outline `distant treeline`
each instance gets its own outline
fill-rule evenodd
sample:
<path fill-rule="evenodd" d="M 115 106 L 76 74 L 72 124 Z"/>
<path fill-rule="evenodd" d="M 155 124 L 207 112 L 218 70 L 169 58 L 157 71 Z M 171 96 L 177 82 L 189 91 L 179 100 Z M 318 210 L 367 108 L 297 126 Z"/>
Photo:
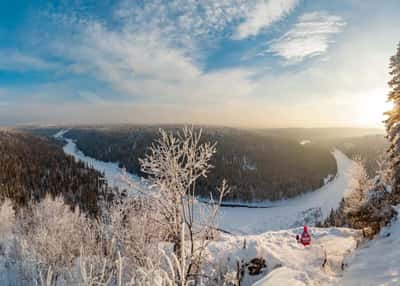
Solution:
<path fill-rule="evenodd" d="M 333 140 L 360 137 L 372 135 L 380 135 L 384 136 L 386 130 L 379 128 L 364 128 L 344 127 L 342 128 L 282 128 L 264 129 L 260 129 L 254 130 L 259 134 L 263 135 L 276 136 L 294 139 L 298 141 L 307 140 L 314 142 L 322 140 L 326 140 L 335 139 Z"/>
<path fill-rule="evenodd" d="M 388 142 L 384 135 L 369 135 L 367 136 L 354 137 L 344 138 L 339 138 L 326 140 L 319 142 L 322 146 L 329 148 L 338 148 L 343 152 L 350 158 L 357 156 L 361 157 L 361 159 L 365 161 L 365 166 L 370 177 L 374 177 L 376 172 L 378 168 L 378 162 L 383 156 L 386 152 L 388 148 Z"/>
<path fill-rule="evenodd" d="M 314 145 L 301 145 L 295 140 L 273 136 L 259 135 L 252 131 L 224 128 L 205 127 L 203 131 L 203 141 L 217 142 L 217 153 L 214 157 L 212 163 L 215 167 L 206 179 L 200 180 L 197 189 L 197 195 L 208 198 L 225 177 L 232 188 L 232 192 L 224 199 L 246 201 L 273 200 L 292 197 L 318 188 L 323 184 L 323 179 L 330 174 L 336 174 L 336 162 L 328 150 Z M 118 162 L 130 172 L 143 176 L 141 172 L 138 159 L 143 157 L 151 143 L 158 137 L 158 128 L 153 126 L 130 126 L 118 127 L 114 126 L 99 128 L 72 128 L 65 137 L 76 139 L 78 148 L 87 155 L 101 160 Z M 163 126 L 167 129 L 176 131 L 179 127 Z"/>
<path fill-rule="evenodd" d="M 14 202 L 16 206 L 24 206 L 31 200 L 39 200 L 48 194 L 53 196 L 62 195 L 67 203 L 72 206 L 77 205 L 82 209 L 94 215 L 98 212 L 99 189 L 106 190 L 106 186 L 99 180 L 101 174 L 97 171 L 80 162 L 75 162 L 73 157 L 65 155 L 61 147 L 51 139 L 14 131 L 0 131 L 0 199 L 9 198 Z"/>

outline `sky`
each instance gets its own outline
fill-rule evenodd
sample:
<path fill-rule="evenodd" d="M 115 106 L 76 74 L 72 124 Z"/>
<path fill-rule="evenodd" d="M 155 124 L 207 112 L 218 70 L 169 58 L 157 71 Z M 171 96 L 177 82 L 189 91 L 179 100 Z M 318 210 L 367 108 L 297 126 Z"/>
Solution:
<path fill-rule="evenodd" d="M 31 1 L 0 1 L 0 125 L 41 124 L 189 123 L 249 127 L 330 127 L 337 126 L 382 127 L 383 112 L 391 106 L 386 102 L 389 58 L 393 54 L 400 39 L 400 0 L 205 0 L 169 0 L 113 1 L 109 0 Z"/>

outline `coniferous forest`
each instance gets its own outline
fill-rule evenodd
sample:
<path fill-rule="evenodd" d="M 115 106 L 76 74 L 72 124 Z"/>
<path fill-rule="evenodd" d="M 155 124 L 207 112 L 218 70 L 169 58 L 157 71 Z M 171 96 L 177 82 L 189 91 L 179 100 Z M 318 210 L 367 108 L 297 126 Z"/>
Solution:
<path fill-rule="evenodd" d="M 215 170 L 206 178 L 199 180 L 196 194 L 207 198 L 210 192 L 214 192 L 220 181 L 225 178 L 229 181 L 232 191 L 225 196 L 224 200 L 246 201 L 275 200 L 293 197 L 299 194 L 314 190 L 323 185 L 326 177 L 336 174 L 336 163 L 328 148 L 322 148 L 316 145 L 302 145 L 296 140 L 280 136 L 261 135 L 254 131 L 229 128 L 203 127 L 202 141 L 216 143 L 217 151 L 211 162 Z M 122 126 L 94 127 L 84 127 L 72 128 L 65 137 L 75 139 L 79 149 L 89 156 L 104 161 L 118 162 L 130 172 L 142 176 L 146 176 L 141 171 L 139 161 L 146 153 L 151 144 L 158 136 L 158 126 Z M 54 129 L 30 129 L 30 132 L 38 133 L 43 135 L 54 133 Z M 167 126 L 167 130 L 176 131 L 180 126 Z"/>
<path fill-rule="evenodd" d="M 16 131 L 0 131 L 0 165 L 2 170 L 0 173 L 1 199 L 9 198 L 18 206 L 25 206 L 31 201 L 39 201 L 49 194 L 54 197 L 62 195 L 67 203 L 72 206 L 76 205 L 92 214 L 97 214 L 97 204 L 99 196 L 99 191 L 108 189 L 100 179 L 100 173 L 81 162 L 76 162 L 72 156 L 65 155 L 59 143 L 47 138 Z"/>

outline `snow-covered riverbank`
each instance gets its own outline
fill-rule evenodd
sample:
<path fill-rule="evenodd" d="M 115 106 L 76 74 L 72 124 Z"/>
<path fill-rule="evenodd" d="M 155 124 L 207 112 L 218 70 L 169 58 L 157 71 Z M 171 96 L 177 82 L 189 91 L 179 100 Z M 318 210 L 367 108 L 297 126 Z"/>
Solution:
<path fill-rule="evenodd" d="M 81 151 L 77 147 L 75 143 L 72 139 L 64 138 L 67 143 L 63 148 L 65 153 L 72 156 L 76 159 L 86 163 L 90 166 L 99 171 L 103 173 L 106 180 L 109 186 L 113 188 L 117 187 L 122 190 L 124 189 L 128 191 L 128 193 L 134 193 L 146 191 L 147 187 L 145 183 L 140 177 L 130 173 L 126 172 L 120 168 L 118 163 L 114 162 L 107 162 L 101 161 L 91 157 L 87 156 Z"/>
<path fill-rule="evenodd" d="M 349 179 L 347 175 L 351 167 L 355 163 L 351 160 L 339 150 L 335 150 L 333 154 L 336 160 L 337 164 L 338 173 L 335 179 L 326 185 L 315 191 L 307 193 L 292 199 L 276 201 L 271 203 L 270 208 L 223 208 L 220 223 L 221 227 L 231 232 L 236 233 L 251 234 L 262 233 L 269 230 L 275 230 L 286 229 L 299 226 L 305 223 L 312 224 L 312 221 L 327 217 L 332 209 L 336 209 L 348 187 Z"/>
<path fill-rule="evenodd" d="M 299 226 L 305 223 L 312 224 L 317 220 L 321 219 L 327 216 L 332 208 L 337 208 L 347 187 L 348 181 L 347 173 L 354 162 L 348 158 L 338 150 L 336 150 L 332 153 L 336 160 L 338 172 L 336 178 L 328 184 L 317 190 L 297 197 L 292 199 L 276 201 L 269 204 L 270 208 L 223 207 L 222 208 L 219 223 L 220 228 L 235 234 L 257 234 L 272 230 L 286 229 Z M 104 174 L 107 181 L 110 186 L 125 189 L 130 193 L 140 192 L 146 191 L 147 186 L 141 178 L 132 174 L 125 172 L 118 167 L 118 163 L 114 162 L 105 162 L 97 160 L 82 153 L 77 147 L 74 141 L 70 139 L 65 139 L 67 143 L 63 148 L 65 153 L 73 156 L 78 160 L 85 162 Z M 63 137 L 67 131 L 60 131 L 56 137 Z"/>

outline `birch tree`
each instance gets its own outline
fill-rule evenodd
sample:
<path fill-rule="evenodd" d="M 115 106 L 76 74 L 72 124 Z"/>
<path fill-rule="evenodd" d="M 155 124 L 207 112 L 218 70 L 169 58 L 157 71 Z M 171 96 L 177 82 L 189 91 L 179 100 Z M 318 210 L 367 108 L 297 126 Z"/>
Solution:
<path fill-rule="evenodd" d="M 223 197 L 229 189 L 224 181 L 219 189 L 219 197 L 215 202 L 211 197 L 211 203 L 207 211 L 208 215 L 202 209 L 201 205 L 196 199 L 196 183 L 199 178 L 206 177 L 212 167 L 210 161 L 216 150 L 216 143 L 201 142 L 201 131 L 195 132 L 194 128 L 185 128 L 175 133 L 160 130 L 160 136 L 150 148 L 145 158 L 140 160 L 141 170 L 149 175 L 149 179 L 156 191 L 153 193 L 162 224 L 169 230 L 170 240 L 173 244 L 174 255 L 177 259 L 176 267 L 178 284 L 184 286 L 189 280 L 194 281 L 200 279 L 200 266 L 204 259 L 204 251 L 215 227 L 217 213 Z"/>

